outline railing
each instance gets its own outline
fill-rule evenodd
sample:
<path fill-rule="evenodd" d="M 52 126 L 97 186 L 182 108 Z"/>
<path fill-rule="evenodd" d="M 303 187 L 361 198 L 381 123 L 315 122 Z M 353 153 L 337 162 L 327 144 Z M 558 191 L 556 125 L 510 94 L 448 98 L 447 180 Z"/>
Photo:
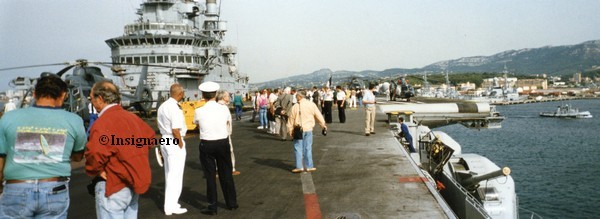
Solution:
<path fill-rule="evenodd" d="M 184 32 L 191 33 L 195 32 L 193 26 L 188 25 L 184 24 L 180 24 L 160 23 L 134 23 L 136 24 L 132 24 L 126 25 L 124 28 L 125 35 L 134 34 L 139 31 L 152 30 L 160 30 L 178 32 Z"/>

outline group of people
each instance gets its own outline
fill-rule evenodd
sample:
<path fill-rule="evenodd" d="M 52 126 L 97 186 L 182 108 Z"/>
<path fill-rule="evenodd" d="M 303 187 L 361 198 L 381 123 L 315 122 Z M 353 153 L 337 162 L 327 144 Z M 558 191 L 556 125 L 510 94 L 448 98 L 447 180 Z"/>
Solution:
<path fill-rule="evenodd" d="M 249 121 L 254 122 L 258 114 L 260 125 L 256 128 L 261 129 L 266 129 L 268 133 L 278 135 L 284 136 L 285 132 L 281 133 L 282 124 L 284 124 L 286 120 L 279 120 L 282 118 L 286 119 L 287 115 L 281 112 L 289 111 L 290 107 L 297 102 L 294 97 L 298 92 L 294 89 L 287 87 L 284 89 L 264 89 L 256 92 L 251 98 L 254 110 L 252 117 Z M 332 107 L 337 104 L 339 122 L 344 124 L 346 120 L 345 111 L 346 107 L 354 108 L 363 107 L 363 95 L 368 90 L 356 89 L 353 88 L 349 89 L 337 85 L 334 91 L 327 86 L 323 86 L 320 90 L 315 86 L 311 89 L 303 90 L 308 100 L 316 104 L 322 113 L 326 123 L 332 123 Z"/>
<path fill-rule="evenodd" d="M 288 115 L 284 114 L 289 111 L 291 106 L 297 103 L 295 96 L 299 93 L 295 90 L 287 87 L 283 90 L 278 88 L 272 89 L 265 89 L 255 92 L 255 95 L 251 97 L 252 104 L 254 109 L 250 122 L 255 122 L 257 114 L 258 115 L 260 124 L 257 129 L 266 129 L 268 133 L 282 136 L 283 141 L 287 133 L 284 129 L 284 125 L 287 121 Z M 365 96 L 371 95 L 374 102 L 374 97 L 373 92 L 376 86 L 372 86 L 368 89 L 355 89 L 353 88 L 347 89 L 341 86 L 336 86 L 334 91 L 327 86 L 323 86 L 320 90 L 315 85 L 312 89 L 302 90 L 306 96 L 305 98 L 316 105 L 322 114 L 326 123 L 332 123 L 332 108 L 334 104 L 337 105 L 338 117 L 340 123 L 346 123 L 346 117 L 345 111 L 347 107 L 355 108 L 364 106 L 366 109 L 375 105 L 366 105 L 364 101 Z"/>
<path fill-rule="evenodd" d="M 139 209 L 138 198 L 149 189 L 152 180 L 148 154 L 150 149 L 159 143 L 165 174 L 165 184 L 164 211 L 165 215 L 182 214 L 188 211 L 178 203 L 181 194 L 186 156 L 185 136 L 187 131 L 184 115 L 178 103 L 185 95 L 183 87 L 177 83 L 170 87 L 170 98 L 161 104 L 157 111 L 157 122 L 161 137 L 156 140 L 154 129 L 136 115 L 120 107 L 121 97 L 118 87 L 109 81 L 98 82 L 92 87 L 89 98 L 97 117 L 86 134 L 82 118 L 73 113 L 62 110 L 62 106 L 68 91 L 66 82 L 54 74 L 38 79 L 34 92 L 35 104 L 31 107 L 9 111 L 0 120 L 0 180 L 4 182 L 4 189 L 0 199 L 0 218 L 23 217 L 47 217 L 66 218 L 69 205 L 69 178 L 71 174 L 70 161 L 81 161 L 85 156 L 85 172 L 93 179 L 87 190 L 95 197 L 97 218 L 136 218 Z M 294 173 L 317 171 L 312 158 L 313 129 L 316 124 L 322 127 L 323 135 L 327 130 L 327 123 L 331 123 L 331 107 L 335 99 L 338 106 L 340 122 L 345 123 L 344 111 L 347 99 L 344 91 L 338 85 L 335 96 L 329 88 L 295 91 L 288 87 L 269 93 L 266 89 L 256 94 L 252 101 L 255 111 L 252 120 L 258 112 L 261 119 L 260 130 L 268 128 L 271 133 L 278 134 L 284 142 L 288 137 L 293 140 L 295 160 Z M 217 178 L 220 183 L 227 210 L 234 210 L 239 208 L 233 175 L 241 174 L 235 168 L 235 159 L 230 136 L 232 132 L 232 117 L 228 107 L 231 101 L 229 93 L 222 91 L 217 83 L 208 81 L 198 86 L 206 103 L 195 110 L 194 122 L 199 126 L 199 142 L 200 160 L 206 180 L 208 206 L 201 213 L 212 215 L 217 213 Z M 363 93 L 362 103 L 365 108 L 365 136 L 374 135 L 375 107 L 374 85 L 370 85 Z M 242 97 L 237 92 L 234 101 L 236 119 L 241 120 Z M 276 123 L 268 123 L 262 119 L 271 111 Z M 294 126 L 300 126 L 301 137 L 295 137 Z"/>
<path fill-rule="evenodd" d="M 312 131 L 316 123 L 320 125 L 324 132 L 328 129 L 322 114 L 312 98 L 313 92 L 309 92 L 303 90 L 299 91 L 294 90 L 289 87 L 282 89 L 265 89 L 256 92 L 251 101 L 254 109 L 252 117 L 250 121 L 254 122 L 258 113 L 260 125 L 257 129 L 266 129 L 269 134 L 277 135 L 283 141 L 287 141 L 288 137 L 293 141 L 296 164 L 292 172 L 297 173 L 305 171 L 316 171 L 312 158 L 312 144 L 313 140 Z M 294 126 L 301 126 L 301 138 L 294 138 L 293 135 Z"/>
<path fill-rule="evenodd" d="M 267 129 L 270 134 L 279 135 L 283 141 L 292 136 L 292 129 L 294 125 L 301 124 L 303 132 L 303 139 L 293 139 L 296 162 L 296 168 L 291 171 L 297 173 L 304 171 L 316 171 L 312 159 L 312 131 L 316 123 L 323 127 L 323 133 L 326 133 L 327 125 L 325 124 L 332 123 L 332 107 L 334 103 L 337 104 L 340 123 L 346 123 L 346 118 L 345 111 L 348 101 L 352 102 L 349 106 L 356 107 L 357 93 L 360 94 L 359 100 L 360 106 L 364 105 L 365 111 L 365 135 L 369 136 L 375 133 L 374 129 L 376 110 L 375 104 L 376 102 L 374 93 L 375 89 L 375 85 L 370 85 L 367 90 L 358 90 L 350 89 L 349 94 L 345 88 L 337 86 L 335 92 L 325 85 L 321 90 L 314 87 L 309 90 L 303 90 L 297 91 L 287 87 L 282 90 L 277 88 L 272 90 L 268 89 L 264 89 L 256 92 L 251 101 L 254 109 L 250 122 L 255 122 L 256 115 L 258 115 L 260 124 L 257 129 Z"/>
<path fill-rule="evenodd" d="M 148 155 L 151 148 L 159 145 L 164 160 L 165 188 L 164 211 L 166 215 L 182 214 L 188 211 L 177 202 L 181 193 L 186 154 L 185 134 L 187 130 L 183 113 L 178 104 L 184 97 L 184 89 L 176 83 L 170 89 L 170 98 L 161 105 L 157 112 L 157 122 L 162 138 L 157 139 L 154 129 L 139 117 L 120 106 L 121 96 L 118 87 L 108 80 L 94 83 L 89 95 L 92 106 L 98 113 L 98 118 L 92 123 L 88 136 L 81 117 L 62 108 L 69 86 L 57 75 L 47 75 L 37 80 L 33 95 L 36 103 L 30 107 L 13 110 L 4 114 L 0 121 L 0 179 L 4 186 L 0 199 L 0 218 L 20 218 L 24 217 L 47 218 L 66 218 L 70 202 L 69 187 L 71 172 L 71 161 L 80 162 L 85 156 L 85 171 L 92 179 L 87 191 L 95 198 L 96 218 L 137 218 L 139 196 L 149 189 L 152 179 Z M 238 208 L 232 168 L 232 148 L 229 138 L 231 131 L 231 115 L 227 106 L 217 103 L 216 96 L 219 85 L 213 82 L 205 82 L 199 86 L 206 104 L 195 111 L 194 121 L 200 126 L 200 159 L 207 184 L 208 207 L 200 211 L 205 214 L 217 214 L 216 176 L 217 167 L 227 209 L 234 210 Z"/>

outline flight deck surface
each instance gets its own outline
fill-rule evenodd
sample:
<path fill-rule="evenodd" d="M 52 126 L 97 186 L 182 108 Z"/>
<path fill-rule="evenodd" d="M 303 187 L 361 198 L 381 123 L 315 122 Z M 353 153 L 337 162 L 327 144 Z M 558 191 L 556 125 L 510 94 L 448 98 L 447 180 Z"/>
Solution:
<path fill-rule="evenodd" d="M 218 215 L 212 216 L 201 215 L 200 210 L 206 207 L 206 185 L 199 159 L 199 141 L 197 131 L 190 131 L 185 138 L 187 145 L 187 157 L 182 192 L 179 203 L 189 211 L 181 215 L 165 216 L 163 210 L 165 178 L 163 169 L 156 164 L 154 152 L 150 154 L 152 173 L 152 184 L 149 190 L 139 198 L 139 218 L 196 218 L 200 217 L 227 218 L 448 218 L 443 208 L 429 190 L 403 150 L 388 128 L 386 123 L 387 115 L 378 111 L 374 134 L 365 137 L 364 128 L 364 109 L 346 109 L 346 123 L 339 123 L 336 110 L 333 111 L 333 123 L 328 124 L 329 129 L 326 137 L 322 135 L 318 124 L 313 131 L 313 158 L 316 172 L 291 173 L 295 162 L 292 140 L 281 141 L 279 137 L 257 129 L 258 123 L 248 122 L 250 113 L 245 113 L 242 121 L 234 121 L 232 138 L 237 170 L 242 173 L 234 177 L 239 207 L 237 210 L 227 210 L 219 187 Z M 87 193 L 86 186 L 91 179 L 85 175 L 83 168 L 79 167 L 73 170 L 70 186 L 71 201 L 68 218 L 89 218 L 95 216 L 94 198 Z M 154 119 L 147 122 L 156 127 Z"/>

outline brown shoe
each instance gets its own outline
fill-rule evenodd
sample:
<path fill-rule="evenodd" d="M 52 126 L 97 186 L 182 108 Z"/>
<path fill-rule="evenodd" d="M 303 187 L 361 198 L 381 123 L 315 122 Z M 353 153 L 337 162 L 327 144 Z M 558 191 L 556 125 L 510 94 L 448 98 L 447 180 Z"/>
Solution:
<path fill-rule="evenodd" d="M 234 176 L 241 174 L 241 172 L 239 171 L 233 171 L 232 174 Z"/>
<path fill-rule="evenodd" d="M 303 169 L 293 169 L 292 172 L 294 173 L 298 173 L 303 172 Z"/>

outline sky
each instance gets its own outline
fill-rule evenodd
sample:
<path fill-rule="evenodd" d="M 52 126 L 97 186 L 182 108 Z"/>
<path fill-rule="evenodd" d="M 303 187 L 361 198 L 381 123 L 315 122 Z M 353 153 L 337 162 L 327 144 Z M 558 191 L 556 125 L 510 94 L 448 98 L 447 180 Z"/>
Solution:
<path fill-rule="evenodd" d="M 250 76 L 250 83 L 262 82 L 294 75 L 307 74 L 320 69 L 359 71 L 366 70 L 383 70 L 391 68 L 418 68 L 440 61 L 472 56 L 489 56 L 506 50 L 575 44 L 600 39 L 600 1 L 594 0 L 468 0 L 464 1 L 412 0 L 222 0 L 221 5 L 221 19 L 228 21 L 228 31 L 222 44 L 237 46 L 239 70 Z M 135 12 L 142 0 L 1 0 L 0 5 L 0 68 L 53 63 L 71 62 L 82 57 L 91 61 L 110 61 L 110 50 L 104 40 L 123 35 L 123 26 L 132 23 L 137 17 Z M 0 71 L 0 90 L 8 89 L 7 83 L 16 76 L 36 77 L 43 71 L 58 72 L 61 66 Z"/>

